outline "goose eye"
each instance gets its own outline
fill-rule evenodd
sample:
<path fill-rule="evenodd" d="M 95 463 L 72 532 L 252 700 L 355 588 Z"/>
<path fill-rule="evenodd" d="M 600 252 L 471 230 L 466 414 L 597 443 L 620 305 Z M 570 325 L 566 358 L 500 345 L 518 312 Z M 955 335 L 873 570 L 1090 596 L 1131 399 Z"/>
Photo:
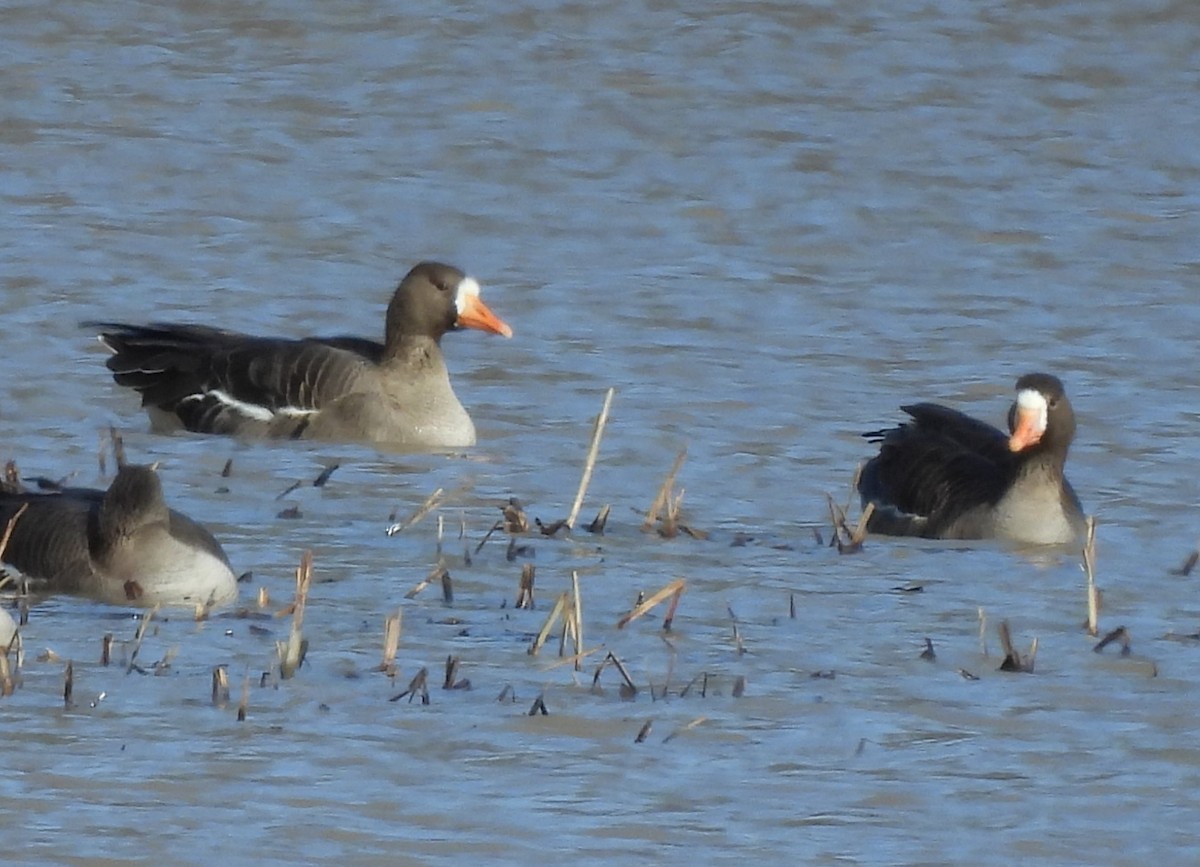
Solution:
<path fill-rule="evenodd" d="M 1056 408 L 1059 402 L 1058 398 L 1053 398 L 1048 401 L 1048 409 L 1052 409 Z"/>

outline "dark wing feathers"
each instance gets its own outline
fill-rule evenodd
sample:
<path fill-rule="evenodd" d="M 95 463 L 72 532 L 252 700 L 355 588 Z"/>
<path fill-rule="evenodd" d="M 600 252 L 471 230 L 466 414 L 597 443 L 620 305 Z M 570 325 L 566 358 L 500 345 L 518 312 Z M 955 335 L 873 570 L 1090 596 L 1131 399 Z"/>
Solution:
<path fill-rule="evenodd" d="M 115 354 L 106 362 L 118 384 L 139 390 L 144 406 L 151 406 L 177 414 L 184 426 L 194 431 L 232 433 L 249 418 L 264 424 L 267 413 L 285 409 L 314 410 L 346 392 L 363 367 L 382 358 L 383 345 L 368 340 L 350 337 L 290 339 L 259 338 L 199 325 L 91 323 L 101 330 L 101 339 Z"/>
<path fill-rule="evenodd" d="M 0 494 L 0 526 L 6 526 L 25 503 L 29 508 L 15 521 L 2 561 L 15 567 L 28 577 L 54 581 L 60 587 L 67 590 L 81 586 L 89 579 L 92 570 L 86 536 L 90 512 L 104 492 L 98 492 L 95 498 L 55 493 Z"/>
<path fill-rule="evenodd" d="M 913 419 L 887 431 L 878 431 L 868 435 L 881 442 L 879 454 L 866 465 L 859 486 L 864 500 L 890 506 L 899 511 L 928 518 L 927 533 L 935 535 L 950 521 L 977 506 L 992 504 L 999 500 L 1010 483 L 1013 463 L 1004 434 L 992 426 L 940 405 L 925 403 L 902 407 Z"/>

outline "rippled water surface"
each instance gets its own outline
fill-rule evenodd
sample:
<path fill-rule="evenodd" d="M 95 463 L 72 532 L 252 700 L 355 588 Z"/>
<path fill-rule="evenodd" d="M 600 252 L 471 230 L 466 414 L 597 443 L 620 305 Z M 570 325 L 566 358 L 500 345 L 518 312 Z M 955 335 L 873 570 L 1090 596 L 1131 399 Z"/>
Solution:
<path fill-rule="evenodd" d="M 1200 844 L 1197 653 L 1197 579 L 1170 574 L 1194 545 L 1196 528 L 1200 8 L 1191 2 L 653 3 L 329 4 L 293 2 L 3 4 L 0 135 L 0 437 L 24 471 L 98 485 L 99 432 L 118 424 L 133 459 L 158 462 L 172 504 L 211 525 L 249 581 L 237 614 L 156 616 L 136 659 L 148 673 L 125 673 L 139 621 L 127 610 L 59 597 L 31 608 L 21 688 L 0 702 L 8 748 L 0 787 L 5 847 L 17 860 L 194 862 L 658 862 L 860 864 L 1189 863 Z M 475 416 L 481 444 L 463 455 L 387 455 L 354 445 L 258 444 L 151 434 L 134 397 L 110 383 L 82 319 L 187 319 L 267 333 L 378 333 L 389 290 L 413 262 L 446 259 L 475 274 L 515 339 L 454 333 L 444 341 L 459 394 Z M 1128 627 L 1133 654 L 1093 653 L 1075 552 L 1032 558 L 1000 547 L 871 539 L 855 557 L 828 548 L 826 492 L 844 500 L 867 430 L 897 419 L 899 403 L 934 398 L 1001 422 L 1017 375 L 1038 368 L 1061 375 L 1080 419 L 1069 475 L 1098 524 L 1103 628 Z M 617 393 L 582 520 L 612 504 L 607 533 L 528 537 L 514 561 L 500 533 L 473 553 L 510 495 L 547 523 L 569 511 L 595 416 L 608 386 Z M 307 664 L 287 682 L 273 676 L 296 564 L 305 548 L 315 553 Z M 557 636 L 534 658 L 526 648 L 577 570 L 588 656 L 579 674 L 558 661 Z M 675 454 L 686 446 L 684 519 L 709 537 L 662 539 L 639 524 Z M 662 634 L 662 610 L 617 630 L 634 600 L 680 577 L 688 582 L 671 633 Z M 995 623 L 1040 646 L 1033 676 L 1000 673 Z M 386 615 L 404 611 L 396 678 L 378 672 Z M 405 599 L 438 559 L 437 517 L 455 598 L 446 606 L 436 585 Z M 390 539 L 383 529 L 441 486 L 447 498 L 435 514 Z M 536 564 L 537 610 L 512 608 L 524 562 Z M 592 678 L 607 650 L 623 660 L 640 691 L 625 701 L 613 667 Z M 431 702 L 388 701 L 427 666 Z M 214 665 L 229 669 L 232 701 L 214 707 L 209 683 Z M 446 657 L 457 656 L 471 689 L 441 690 Z M 64 660 L 74 660 L 74 704 L 63 709 Z M 98 664 L 105 632 L 117 637 L 114 665 Z M 340 465 L 323 488 L 306 484 L 332 463 Z M 549 715 L 528 715 L 540 693 Z M 928 635 L 938 658 L 918 658 Z"/>

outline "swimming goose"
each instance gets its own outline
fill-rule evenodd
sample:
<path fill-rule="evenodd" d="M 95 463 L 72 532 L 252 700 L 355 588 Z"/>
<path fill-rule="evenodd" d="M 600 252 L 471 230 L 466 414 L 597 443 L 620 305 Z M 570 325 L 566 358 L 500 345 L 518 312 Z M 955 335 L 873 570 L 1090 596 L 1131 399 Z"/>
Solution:
<path fill-rule="evenodd" d="M 289 438 L 314 438 L 364 441 L 415 449 L 465 447 L 476 443 L 475 426 L 453 391 L 440 346 L 441 336 L 452 329 L 473 328 L 509 337 L 513 331 L 481 301 L 479 283 L 452 266 L 427 261 L 414 267 L 400 282 L 387 309 L 384 344 L 357 337 L 287 339 L 251 336 L 200 325 L 87 323 L 101 330 L 100 339 L 114 354 L 106 361 L 116 383 L 137 389 L 157 431 L 183 427 L 194 432 Z"/>
<path fill-rule="evenodd" d="M 0 559 L 30 578 L 45 582 L 49 591 L 81 594 L 114 604 L 163 605 L 221 604 L 237 597 L 236 580 L 222 547 L 204 527 L 166 505 L 157 473 L 149 467 L 128 465 L 120 469 L 108 489 L 66 488 L 50 493 L 17 492 L 6 486 L 0 490 L 0 536 L 23 505 L 28 507 L 15 520 L 10 539 Z"/>
<path fill-rule="evenodd" d="M 911 419 L 891 429 L 863 434 L 880 445 L 880 453 L 865 465 L 858 484 L 863 504 L 876 504 L 867 528 L 876 533 L 947 539 L 1003 539 L 1032 544 L 1062 544 L 1078 539 L 1086 524 L 1080 502 L 1064 475 L 1065 460 L 1077 425 L 1060 379 L 1045 373 L 1031 373 L 1016 382 L 1016 399 L 1008 414 L 1009 434 L 950 408 L 928 402 L 900 407 Z"/>

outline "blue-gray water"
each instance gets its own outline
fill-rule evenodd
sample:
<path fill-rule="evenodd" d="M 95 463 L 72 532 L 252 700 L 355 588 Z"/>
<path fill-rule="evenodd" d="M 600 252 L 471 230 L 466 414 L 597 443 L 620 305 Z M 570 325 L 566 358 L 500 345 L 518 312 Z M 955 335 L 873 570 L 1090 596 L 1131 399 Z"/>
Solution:
<path fill-rule="evenodd" d="M 288 601 L 301 551 L 314 549 L 317 577 L 305 622 L 310 660 L 294 679 L 260 686 L 289 621 L 171 616 L 150 631 L 138 661 L 175 657 L 160 677 L 98 665 L 102 634 L 133 639 L 131 612 L 60 597 L 32 609 L 22 686 L 0 704 L 7 744 L 0 826 L 14 861 L 451 862 L 962 864 L 1189 863 L 1200 843 L 1197 646 L 1168 638 L 1200 626 L 1194 579 L 1172 575 L 1197 538 L 1197 400 L 1200 6 L 1178 2 L 670 3 L 325 4 L 296 2 L 82 3 L 1 3 L 0 222 L 0 441 L 24 471 L 98 485 L 99 431 L 118 424 L 133 459 L 159 462 L 171 504 L 212 525 L 240 570 L 254 571 L 241 605 L 267 587 L 272 615 Z M 115 388 L 81 319 L 187 319 L 267 333 L 378 333 L 389 290 L 411 263 L 443 258 L 475 274 L 515 339 L 453 334 L 444 341 L 460 396 L 475 415 L 481 445 L 462 456 L 394 456 L 351 445 L 262 445 L 150 433 L 135 396 Z M 1016 375 L 1037 368 L 1062 376 L 1080 419 L 1069 475 L 1098 522 L 1102 627 L 1127 626 L 1134 656 L 1091 653 L 1078 560 L 1072 553 L 1035 562 L 993 545 L 950 546 L 872 539 L 860 556 L 840 556 L 812 538 L 869 448 L 856 434 L 896 419 L 900 402 L 934 398 L 1001 422 Z M 465 565 L 460 520 L 473 548 L 513 494 L 543 521 L 564 516 L 575 492 L 592 420 L 609 385 L 618 390 L 583 519 L 613 504 L 607 535 L 533 539 L 539 610 L 513 611 L 519 568 L 496 537 Z M 611 667 L 589 691 L 601 650 L 577 674 L 525 649 L 573 570 L 580 570 L 586 645 L 616 652 L 642 689 L 624 702 Z M 684 446 L 685 519 L 712 537 L 664 541 L 637 528 L 674 455 Z M 455 604 L 444 608 L 437 588 L 403 599 L 436 561 L 436 516 L 390 539 L 382 531 L 441 486 Z M 671 636 L 660 635 L 661 614 L 615 629 L 634 599 L 680 576 L 688 581 Z M 1007 617 L 1022 648 L 1039 638 L 1036 675 L 999 674 L 994 624 Z M 404 610 L 397 680 L 377 673 L 385 616 Z M 389 702 L 423 665 L 430 669 L 431 705 Z M 211 669 L 228 664 L 234 697 L 224 709 L 210 704 Z M 453 653 L 473 689 L 441 691 L 442 665 Z M 62 709 L 63 659 L 74 659 L 75 705 Z M 328 486 L 277 494 L 339 462 Z M 249 680 L 249 719 L 237 723 L 234 708 Z M 986 659 L 977 638 L 980 608 L 989 619 Z M 707 671 L 708 694 L 681 687 Z M 540 692 L 550 715 L 526 715 Z M 917 658 L 928 635 L 938 660 Z"/>

